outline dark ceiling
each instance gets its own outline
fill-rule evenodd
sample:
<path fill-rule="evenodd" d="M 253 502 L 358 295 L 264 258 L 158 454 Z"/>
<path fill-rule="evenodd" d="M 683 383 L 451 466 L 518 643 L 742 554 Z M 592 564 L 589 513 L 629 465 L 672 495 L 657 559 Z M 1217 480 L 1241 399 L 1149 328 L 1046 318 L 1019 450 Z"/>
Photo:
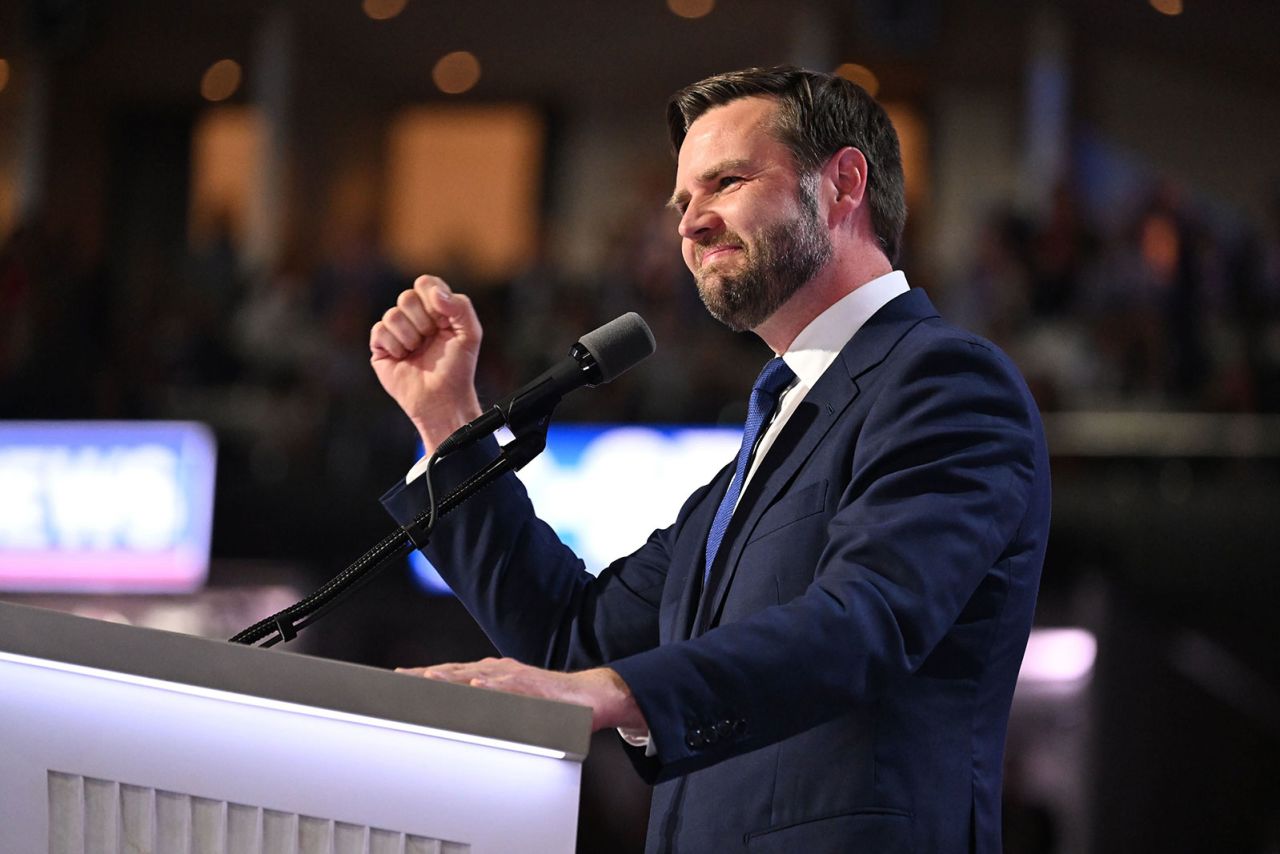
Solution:
<path fill-rule="evenodd" d="M 90 71 L 103 86 L 135 99 L 183 100 L 194 97 L 200 73 L 219 57 L 237 58 L 252 76 L 255 40 L 272 7 L 292 10 L 298 75 L 309 82 L 302 89 L 394 102 L 440 97 L 430 83 L 430 66 L 445 52 L 464 49 L 477 53 L 484 67 L 481 82 L 467 97 L 484 100 L 531 100 L 565 108 L 581 103 L 594 110 L 659 109 L 670 91 L 704 75 L 729 68 L 798 60 L 818 65 L 854 59 L 874 66 L 896 96 L 922 94 L 934 83 L 977 68 L 1007 75 L 1024 54 L 1028 19 L 1035 4 L 972 0 L 794 0 L 717 0 L 713 13 L 696 21 L 678 18 L 659 0 L 410 0 L 402 14 L 388 21 L 372 21 L 361 12 L 359 0 L 293 1 L 270 6 L 250 0 L 197 3 L 160 0 L 5 0 L 0 3 L 0 56 L 27 56 L 34 42 L 48 47 L 65 67 Z M 1144 0 L 1064 0 L 1052 6 L 1064 15 L 1076 51 L 1122 51 L 1215 70 L 1243 82 L 1280 82 L 1280 56 L 1274 42 L 1280 31 L 1280 3 L 1273 0 L 1186 0 L 1186 13 L 1173 19 L 1154 12 Z"/>

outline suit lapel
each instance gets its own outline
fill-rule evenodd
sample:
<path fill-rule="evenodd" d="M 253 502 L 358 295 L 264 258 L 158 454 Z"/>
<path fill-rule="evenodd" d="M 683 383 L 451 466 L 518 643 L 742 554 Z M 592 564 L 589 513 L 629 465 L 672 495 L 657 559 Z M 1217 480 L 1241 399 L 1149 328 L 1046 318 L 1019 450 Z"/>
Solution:
<path fill-rule="evenodd" d="M 721 547 L 721 555 L 712 571 L 708 589 L 700 598 L 690 600 L 690 608 L 697 607 L 692 634 L 700 634 L 717 622 L 746 544 L 761 516 L 781 496 L 807 459 L 815 452 L 821 441 L 859 394 L 858 377 L 880 364 L 911 327 L 937 313 L 922 290 L 913 289 L 886 304 L 849 340 L 836 360 L 820 378 L 788 421 L 744 492 Z M 712 492 L 717 502 L 727 486 L 727 482 Z M 712 518 L 708 514 L 703 527 L 703 543 Z"/>
<path fill-rule="evenodd" d="M 833 364 L 809 392 L 783 429 L 747 486 L 731 521 L 709 581 L 709 588 L 701 598 L 695 622 L 694 634 L 700 634 L 715 622 L 737 569 L 741 554 L 759 518 L 779 496 L 858 392 L 857 386 L 839 364 Z"/>
<path fill-rule="evenodd" d="M 683 529 L 684 534 L 678 538 L 671 559 L 672 571 L 683 571 L 685 575 L 681 582 L 681 593 L 675 612 L 660 624 L 660 643 L 668 643 L 689 638 L 692 632 L 694 616 L 702 593 L 702 583 L 707 537 L 715 512 L 727 489 L 734 470 L 734 465 L 731 461 L 717 475 L 698 508 L 691 513 Z"/>

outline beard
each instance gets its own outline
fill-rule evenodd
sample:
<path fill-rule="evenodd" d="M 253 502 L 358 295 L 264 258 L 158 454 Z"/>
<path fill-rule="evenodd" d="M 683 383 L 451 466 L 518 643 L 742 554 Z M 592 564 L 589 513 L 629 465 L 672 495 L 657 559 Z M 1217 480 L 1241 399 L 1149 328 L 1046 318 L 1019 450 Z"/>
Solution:
<path fill-rule="evenodd" d="M 833 252 L 830 238 L 819 218 L 816 197 L 817 175 L 800 179 L 797 195 L 801 210 L 794 218 L 765 227 L 750 244 L 734 233 L 725 233 L 703 250 L 726 243 L 743 247 L 742 263 L 739 270 L 729 273 L 699 271 L 695 276 L 699 295 L 711 315 L 736 332 L 754 329 L 766 320 L 830 261 Z"/>

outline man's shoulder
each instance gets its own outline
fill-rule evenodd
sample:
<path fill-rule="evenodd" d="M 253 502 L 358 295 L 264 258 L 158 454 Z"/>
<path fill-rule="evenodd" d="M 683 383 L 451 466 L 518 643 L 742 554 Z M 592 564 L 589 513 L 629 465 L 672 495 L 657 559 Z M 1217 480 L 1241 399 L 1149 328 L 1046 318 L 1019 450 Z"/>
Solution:
<path fill-rule="evenodd" d="M 911 329 L 911 333 L 903 339 L 908 348 L 924 349 L 933 348 L 953 348 L 962 349 L 975 348 L 988 354 L 995 360 L 1012 365 L 1012 360 L 1000 347 L 990 340 L 962 327 L 953 324 L 938 315 L 924 320 Z"/>
<path fill-rule="evenodd" d="M 1005 371 L 1021 376 L 1012 361 L 997 345 L 982 337 L 952 324 L 942 317 L 922 289 L 914 288 L 883 306 L 844 347 L 842 356 L 851 375 L 855 376 L 885 364 L 899 364 L 926 356 L 950 352 L 988 359 Z"/>
<path fill-rule="evenodd" d="M 927 388 L 930 394 L 959 398 L 975 395 L 980 398 L 1003 399 L 1021 414 L 1019 419 L 1039 424 L 1038 407 L 1019 368 L 1003 350 L 990 340 L 951 323 L 934 310 L 926 298 L 919 299 L 915 306 L 898 306 L 897 317 L 882 327 L 879 341 L 874 344 L 880 351 L 874 355 L 855 349 L 857 335 L 850 343 L 847 361 L 856 380 L 866 389 L 875 387 L 892 397 L 902 394 L 913 395 Z M 863 362 L 860 375 L 856 370 L 859 359 Z"/>

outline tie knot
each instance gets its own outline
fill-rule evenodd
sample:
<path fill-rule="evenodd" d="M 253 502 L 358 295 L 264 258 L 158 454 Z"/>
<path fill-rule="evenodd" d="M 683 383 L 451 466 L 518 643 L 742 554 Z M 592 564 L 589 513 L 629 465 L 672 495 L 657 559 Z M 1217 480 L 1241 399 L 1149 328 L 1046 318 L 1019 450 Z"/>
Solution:
<path fill-rule="evenodd" d="M 752 388 L 757 391 L 761 391 L 775 397 L 795 379 L 795 374 L 787 365 L 781 357 L 775 357 L 765 365 Z"/>

